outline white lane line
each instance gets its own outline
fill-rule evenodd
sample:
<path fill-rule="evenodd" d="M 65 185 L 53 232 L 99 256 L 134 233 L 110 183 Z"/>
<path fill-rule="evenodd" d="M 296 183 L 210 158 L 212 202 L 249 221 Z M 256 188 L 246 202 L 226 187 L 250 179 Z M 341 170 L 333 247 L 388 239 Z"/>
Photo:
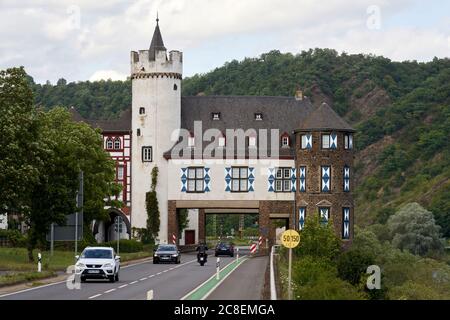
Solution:
<path fill-rule="evenodd" d="M 112 289 L 108 290 L 103 293 L 106 293 L 104 294 L 109 293 L 117 290 L 114 288 Z"/>
<path fill-rule="evenodd" d="M 155 275 L 159 275 L 163 272 L 159 272 Z"/>
<path fill-rule="evenodd" d="M 139 279 L 139 281 L 142 281 L 147 280 L 147 277 L 146 277 Z"/>
<path fill-rule="evenodd" d="M 154 274 L 152 275 L 150 275 L 149 278 L 151 278 L 155 276 Z"/>
<path fill-rule="evenodd" d="M 137 283 L 139 281 L 134 281 L 132 282 L 128 283 L 131 285 Z"/>
<path fill-rule="evenodd" d="M 123 288 L 127 286 L 128 286 L 128 284 L 124 284 L 124 285 L 117 287 L 119 288 Z"/>
<path fill-rule="evenodd" d="M 103 294 L 97 294 L 95 295 L 94 295 L 88 298 L 89 299 L 93 299 L 102 295 Z"/>
<path fill-rule="evenodd" d="M 161 271 L 164 273 L 170 271 L 166 269 L 167 270 Z"/>

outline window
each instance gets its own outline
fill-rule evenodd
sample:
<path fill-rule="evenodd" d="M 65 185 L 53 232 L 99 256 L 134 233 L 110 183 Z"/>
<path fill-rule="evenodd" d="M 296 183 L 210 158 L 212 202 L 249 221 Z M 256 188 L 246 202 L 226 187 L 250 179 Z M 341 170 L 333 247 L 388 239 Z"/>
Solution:
<path fill-rule="evenodd" d="M 140 107 L 139 109 L 139 113 L 140 115 L 144 115 L 145 113 L 145 108 L 144 107 Z"/>
<path fill-rule="evenodd" d="M 249 139 L 249 147 L 256 147 L 256 137 L 252 136 L 250 136 Z"/>
<path fill-rule="evenodd" d="M 114 149 L 121 149 L 121 142 L 120 138 L 115 138 L 114 141 Z"/>
<path fill-rule="evenodd" d="M 322 137 L 322 149 L 329 149 L 330 147 L 330 135 L 328 134 L 323 134 Z"/>
<path fill-rule="evenodd" d="M 300 166 L 299 169 L 299 191 L 302 192 L 306 192 L 306 166 Z"/>
<path fill-rule="evenodd" d="M 117 172 L 117 179 L 118 181 L 122 181 L 124 177 L 124 167 L 120 165 L 119 167 L 118 165 Z"/>
<path fill-rule="evenodd" d="M 350 167 L 346 166 L 344 166 L 343 173 L 343 191 L 345 192 L 349 192 L 350 190 Z"/>
<path fill-rule="evenodd" d="M 178 88 L 179 87 L 175 84 L 174 83 L 173 89 L 175 92 Z"/>
<path fill-rule="evenodd" d="M 212 120 L 220 120 L 220 114 L 221 116 L 220 112 L 213 112 L 212 115 Z"/>
<path fill-rule="evenodd" d="M 137 136 L 140 136 L 141 135 L 141 131 L 138 127 L 137 132 Z"/>
<path fill-rule="evenodd" d="M 142 149 L 142 161 L 145 162 L 152 162 L 152 147 L 150 146 L 143 146 Z"/>
<path fill-rule="evenodd" d="M 110 138 L 107 138 L 106 143 L 106 149 L 110 150 L 113 149 L 113 142 L 112 138 L 108 137 Z"/>
<path fill-rule="evenodd" d="M 277 168 L 276 170 L 275 183 L 275 191 L 278 192 L 290 192 L 291 190 L 291 176 L 290 174 L 291 168 L 286 167 L 284 168 Z"/>
<path fill-rule="evenodd" d="M 319 212 L 320 222 L 322 225 L 326 225 L 328 223 L 330 215 L 330 208 L 328 207 L 319 207 Z"/>
<path fill-rule="evenodd" d="M 282 136 L 281 141 L 282 147 L 288 147 L 289 145 L 289 136 L 286 134 Z"/>
<path fill-rule="evenodd" d="M 248 167 L 232 167 L 231 184 L 231 191 L 234 192 L 247 192 L 248 190 Z"/>
<path fill-rule="evenodd" d="M 329 166 L 321 166 L 321 192 L 330 192 L 331 188 L 331 167 Z"/>
<path fill-rule="evenodd" d="M 300 207 L 299 210 L 299 230 L 301 231 L 303 228 L 305 223 L 306 215 L 306 207 Z"/>
<path fill-rule="evenodd" d="M 353 135 L 351 134 L 344 134 L 344 149 L 349 149 L 347 150 L 353 149 Z"/>
<path fill-rule="evenodd" d="M 263 120 L 263 116 L 262 113 L 255 113 L 254 116 L 255 120 Z"/>
<path fill-rule="evenodd" d="M 350 209 L 349 207 L 345 207 L 343 208 L 342 219 L 342 239 L 349 239 L 350 237 Z"/>
<path fill-rule="evenodd" d="M 187 182 L 187 192 L 204 192 L 204 168 L 202 167 L 189 167 L 188 169 Z"/>
<path fill-rule="evenodd" d="M 301 135 L 301 149 L 311 149 L 312 147 L 312 135 L 310 134 L 303 134 L 305 135 Z"/>

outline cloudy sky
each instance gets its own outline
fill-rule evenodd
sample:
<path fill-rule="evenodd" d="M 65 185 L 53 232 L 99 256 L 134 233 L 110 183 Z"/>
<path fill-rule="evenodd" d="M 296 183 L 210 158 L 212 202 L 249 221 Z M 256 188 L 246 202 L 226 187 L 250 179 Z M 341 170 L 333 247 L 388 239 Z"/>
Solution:
<path fill-rule="evenodd" d="M 207 72 L 229 60 L 255 56 L 274 49 L 295 53 L 312 48 L 333 48 L 340 52 L 359 53 L 371 53 L 385 56 L 397 61 L 408 60 L 428 61 L 435 57 L 450 57 L 450 0 L 322 0 L 110 0 L 106 1 L 78 0 L 0 0 L 0 69 L 23 65 L 36 82 L 42 83 L 49 79 L 53 84 L 60 78 L 75 81 L 106 79 L 125 79 L 129 72 L 129 56 L 131 50 L 148 49 L 155 24 L 156 12 L 159 11 L 160 27 L 167 50 L 180 50 L 184 52 L 184 76 Z"/>

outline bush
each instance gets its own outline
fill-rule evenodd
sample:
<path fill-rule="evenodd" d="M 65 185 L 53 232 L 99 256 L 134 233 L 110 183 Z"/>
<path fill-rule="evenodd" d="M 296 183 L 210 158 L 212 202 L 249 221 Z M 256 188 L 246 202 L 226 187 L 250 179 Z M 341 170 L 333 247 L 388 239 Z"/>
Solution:
<path fill-rule="evenodd" d="M 135 240 L 121 239 L 119 242 L 119 253 L 132 253 L 139 252 L 143 251 L 143 243 Z M 96 245 L 98 246 L 111 247 L 117 250 L 117 241 L 110 241 L 112 242 L 107 242 Z"/>
<path fill-rule="evenodd" d="M 11 247 L 26 247 L 26 238 L 19 230 L 13 229 L 9 229 L 5 230 L 0 230 L 0 238 L 4 238 L 4 239 L 8 240 L 9 243 Z"/>
<path fill-rule="evenodd" d="M 342 253 L 337 262 L 337 266 L 338 276 L 342 279 L 347 281 L 353 285 L 359 285 L 362 275 L 366 273 L 367 267 L 374 264 L 374 256 L 370 253 L 357 250 L 352 250 Z"/>

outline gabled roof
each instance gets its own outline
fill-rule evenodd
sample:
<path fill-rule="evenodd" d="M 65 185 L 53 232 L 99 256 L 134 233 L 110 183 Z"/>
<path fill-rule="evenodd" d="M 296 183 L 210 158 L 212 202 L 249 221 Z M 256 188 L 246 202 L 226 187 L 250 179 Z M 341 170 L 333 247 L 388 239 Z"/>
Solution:
<path fill-rule="evenodd" d="M 327 103 L 323 102 L 320 106 L 311 112 L 304 120 L 300 122 L 300 125 L 296 131 L 307 131 L 311 130 L 324 131 L 328 130 L 349 131 L 355 131 L 352 127 L 331 108 Z"/>
<path fill-rule="evenodd" d="M 72 119 L 77 122 L 84 122 L 95 128 L 100 128 L 104 132 L 131 132 L 131 107 L 128 108 L 121 113 L 119 119 L 107 120 L 102 120 L 86 119 L 80 115 L 81 114 L 73 106 L 69 108 L 69 111 L 72 115 Z"/>
<path fill-rule="evenodd" d="M 157 23 L 154 32 L 149 50 L 149 60 L 151 61 L 155 61 L 156 51 L 166 50 L 166 49 L 164 45 L 161 33 L 159 27 L 159 20 L 158 18 L 156 19 Z"/>

